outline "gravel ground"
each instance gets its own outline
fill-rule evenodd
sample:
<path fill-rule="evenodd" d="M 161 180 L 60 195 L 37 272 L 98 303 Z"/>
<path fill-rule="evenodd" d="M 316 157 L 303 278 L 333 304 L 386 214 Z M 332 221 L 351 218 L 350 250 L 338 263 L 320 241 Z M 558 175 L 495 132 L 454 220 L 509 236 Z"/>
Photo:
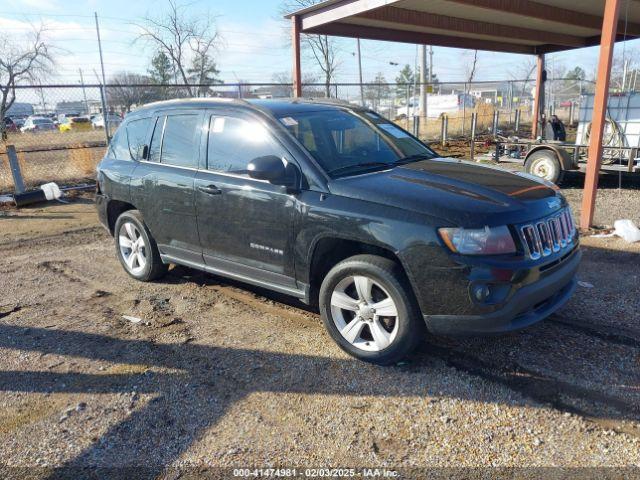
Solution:
<path fill-rule="evenodd" d="M 326 335 L 316 312 L 284 297 L 179 267 L 160 282 L 144 285 L 129 278 L 116 260 L 112 240 L 99 225 L 89 199 L 78 198 L 69 204 L 0 212 L 0 448 L 0 464 L 6 478 L 80 478 L 78 467 L 131 467 L 135 470 L 106 470 L 97 477 L 146 478 L 178 478 L 177 468 L 196 476 L 223 467 L 388 467 L 404 469 L 406 479 L 425 475 L 408 469 L 415 467 L 640 467 L 640 328 L 639 245 L 628 245 L 618 239 L 583 239 L 585 256 L 579 276 L 584 283 L 567 306 L 549 319 L 524 331 L 496 337 L 461 339 L 429 337 L 407 363 L 385 368 L 363 364 L 345 355 Z M 602 190 L 599 221 L 611 224 L 619 215 L 620 204 L 632 204 L 638 222 L 638 191 Z M 580 192 L 569 188 L 566 192 L 576 211 Z M 47 467 L 66 466 L 53 477 Z M 600 471 L 591 478 L 603 478 L 614 469 Z M 137 324 L 123 318 L 124 314 L 142 319 Z"/>

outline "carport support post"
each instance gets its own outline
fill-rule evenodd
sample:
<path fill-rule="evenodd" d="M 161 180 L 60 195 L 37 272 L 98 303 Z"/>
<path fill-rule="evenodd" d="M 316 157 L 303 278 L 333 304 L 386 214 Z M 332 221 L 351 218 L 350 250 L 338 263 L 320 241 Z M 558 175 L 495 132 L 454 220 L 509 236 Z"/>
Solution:
<path fill-rule="evenodd" d="M 473 162 L 474 159 L 475 151 L 476 125 L 477 127 L 477 113 L 473 111 L 471 118 L 471 133 L 470 154 L 470 158 Z"/>
<path fill-rule="evenodd" d="M 588 150 L 588 158 L 584 188 L 580 222 L 580 227 L 587 230 L 592 224 L 594 213 L 599 171 L 601 163 L 603 136 L 603 129 L 605 122 L 606 108 L 607 104 L 613 53 L 617 30 L 620 7 L 622 0 L 606 0 L 604 12 L 597 77 L 596 81 L 590 140 Z"/>
<path fill-rule="evenodd" d="M 293 84 L 293 96 L 296 98 L 302 97 L 302 88 L 301 65 L 301 47 L 300 42 L 301 20 L 299 16 L 295 15 L 291 17 L 292 23 L 292 35 L 293 57 L 293 70 L 292 74 Z"/>
<path fill-rule="evenodd" d="M 406 130 L 409 130 L 409 124 L 410 106 L 409 108 L 410 100 L 410 93 L 409 86 L 407 83 L 406 90 Z"/>
<path fill-rule="evenodd" d="M 539 54 L 537 57 L 537 64 L 536 87 L 532 119 L 532 137 L 535 141 L 540 133 L 540 114 L 544 107 L 544 75 L 545 61 L 544 54 Z"/>
<path fill-rule="evenodd" d="M 448 116 L 445 114 L 442 115 L 441 136 L 442 144 L 443 148 L 447 144 L 448 140 Z"/>

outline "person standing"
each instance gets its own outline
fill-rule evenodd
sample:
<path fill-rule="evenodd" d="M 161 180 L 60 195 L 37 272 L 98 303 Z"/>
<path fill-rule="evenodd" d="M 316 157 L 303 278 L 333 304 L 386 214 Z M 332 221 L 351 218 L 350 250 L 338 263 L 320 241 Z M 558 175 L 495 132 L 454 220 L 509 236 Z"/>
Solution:
<path fill-rule="evenodd" d="M 553 131 L 554 140 L 562 141 L 562 142 L 566 141 L 566 132 L 565 127 L 562 121 L 556 115 L 552 115 L 550 123 Z"/>

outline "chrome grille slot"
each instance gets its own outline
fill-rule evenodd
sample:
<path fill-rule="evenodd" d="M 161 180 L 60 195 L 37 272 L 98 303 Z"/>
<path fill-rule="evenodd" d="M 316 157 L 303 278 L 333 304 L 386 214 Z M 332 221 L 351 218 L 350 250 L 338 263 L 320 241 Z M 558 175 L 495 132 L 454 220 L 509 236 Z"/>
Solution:
<path fill-rule="evenodd" d="M 553 242 L 553 251 L 557 252 L 566 245 L 566 242 L 562 235 L 560 226 L 560 222 L 559 217 L 554 217 L 548 222 L 550 227 L 551 235 Z"/>
<path fill-rule="evenodd" d="M 539 236 L 535 228 L 531 224 L 526 226 L 522 227 L 522 231 L 524 238 L 526 246 L 527 245 L 530 257 L 535 260 L 542 256 L 542 247 Z"/>
<path fill-rule="evenodd" d="M 553 215 L 535 223 L 522 225 L 519 230 L 528 256 L 534 260 L 559 252 L 571 245 L 575 232 L 575 227 L 569 209 L 564 209 L 558 214 Z"/>
<path fill-rule="evenodd" d="M 564 213 L 559 216 L 559 218 L 561 225 L 563 237 L 565 238 L 569 237 L 570 232 L 565 215 L 564 216 Z"/>
<path fill-rule="evenodd" d="M 552 250 L 552 242 L 548 226 L 546 221 L 536 223 L 536 227 L 538 231 L 540 238 L 543 250 L 542 251 L 543 256 L 547 256 L 551 254 Z"/>

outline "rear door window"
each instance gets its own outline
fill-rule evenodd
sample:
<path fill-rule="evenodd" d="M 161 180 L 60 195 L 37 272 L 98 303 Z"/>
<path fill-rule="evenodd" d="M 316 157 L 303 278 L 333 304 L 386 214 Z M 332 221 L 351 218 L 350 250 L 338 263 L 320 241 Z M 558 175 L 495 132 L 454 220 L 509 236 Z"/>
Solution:
<path fill-rule="evenodd" d="M 164 133 L 162 137 L 162 144 L 160 158 L 161 163 L 177 166 L 197 168 L 198 164 L 198 129 L 200 122 L 200 114 L 177 114 L 175 115 L 167 115 L 164 127 Z"/>
<path fill-rule="evenodd" d="M 150 144 L 148 157 L 148 161 L 153 162 L 160 163 L 160 157 L 162 141 L 162 136 L 164 128 L 165 122 L 166 117 L 162 116 L 157 118 L 155 124 L 152 139 Z"/>

